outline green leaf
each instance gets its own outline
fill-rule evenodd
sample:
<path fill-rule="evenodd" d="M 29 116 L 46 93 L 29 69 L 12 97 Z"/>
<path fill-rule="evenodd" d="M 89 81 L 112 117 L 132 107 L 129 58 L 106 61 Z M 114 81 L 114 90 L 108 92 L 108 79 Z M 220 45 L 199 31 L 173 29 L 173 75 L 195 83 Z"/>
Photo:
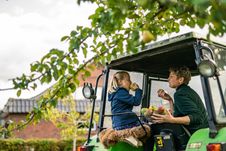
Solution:
<path fill-rule="evenodd" d="M 203 28 L 205 25 L 205 20 L 204 19 L 201 19 L 197 20 L 197 23 L 200 28 Z"/>
<path fill-rule="evenodd" d="M 75 84 L 71 83 L 70 82 L 69 87 L 73 93 L 76 89 L 76 88 Z"/>
<path fill-rule="evenodd" d="M 195 22 L 193 18 L 189 18 L 188 24 L 187 25 L 193 28 L 194 28 L 196 23 Z"/>
<path fill-rule="evenodd" d="M 87 66 L 87 68 L 93 71 L 96 69 L 94 65 L 91 64 Z"/>
<path fill-rule="evenodd" d="M 33 86 L 30 87 L 34 90 L 37 88 L 37 84 L 35 83 L 34 82 Z"/>
<path fill-rule="evenodd" d="M 80 40 L 76 38 L 77 39 L 70 40 L 70 45 L 73 49 L 74 51 L 74 49 L 78 51 L 79 51 L 80 45 Z"/>
<path fill-rule="evenodd" d="M 87 49 L 83 47 L 82 51 L 83 49 L 83 54 L 86 59 L 87 55 Z"/>
<path fill-rule="evenodd" d="M 92 76 L 91 75 L 91 74 L 87 69 L 85 72 L 85 76 L 88 77 Z"/>
<path fill-rule="evenodd" d="M 108 54 L 107 56 L 107 60 L 108 62 L 111 61 L 111 54 Z"/>
<path fill-rule="evenodd" d="M 185 19 L 183 17 L 180 21 L 180 25 L 184 26 L 186 23 Z"/>
<path fill-rule="evenodd" d="M 80 83 L 80 82 L 77 78 L 75 79 L 74 80 L 75 83 L 78 87 Z"/>
<path fill-rule="evenodd" d="M 173 27 L 175 32 L 179 32 L 180 31 L 180 27 L 178 23 L 174 23 L 174 26 Z"/>
<path fill-rule="evenodd" d="M 48 73 L 46 77 L 46 81 L 44 82 L 49 83 L 52 81 L 52 77 L 50 73 Z"/>
<path fill-rule="evenodd" d="M 72 58 L 70 56 L 66 56 L 66 60 L 70 63 L 68 64 L 72 64 Z"/>
<path fill-rule="evenodd" d="M 51 67 L 53 71 L 52 73 L 53 73 L 54 80 L 56 80 L 57 81 L 60 75 L 58 74 L 58 70 L 56 66 L 55 65 L 51 65 Z"/>
<path fill-rule="evenodd" d="M 54 107 L 54 109 L 57 105 L 58 101 L 55 99 L 51 99 L 50 101 L 50 105 Z"/>
<path fill-rule="evenodd" d="M 72 32 L 71 30 L 70 36 L 73 37 L 77 35 L 79 33 L 77 31 L 73 30 Z"/>
<path fill-rule="evenodd" d="M 63 36 L 61 39 L 61 41 L 66 41 L 70 40 L 70 37 L 68 36 Z"/>
<path fill-rule="evenodd" d="M 79 64 L 79 62 L 77 58 L 74 58 L 73 61 L 74 64 Z"/>
<path fill-rule="evenodd" d="M 30 68 L 31 72 L 37 71 L 35 70 L 37 69 L 39 65 L 37 64 L 30 64 Z"/>
<path fill-rule="evenodd" d="M 43 76 L 40 81 L 42 85 L 44 83 L 45 83 L 47 78 L 45 77 L 47 76 Z"/>
<path fill-rule="evenodd" d="M 21 94 L 21 90 L 18 90 L 17 93 L 18 98 Z"/>
<path fill-rule="evenodd" d="M 50 55 L 53 55 L 54 54 L 58 56 L 58 57 L 62 57 L 64 53 L 63 51 L 56 49 L 51 49 L 50 51 Z"/>

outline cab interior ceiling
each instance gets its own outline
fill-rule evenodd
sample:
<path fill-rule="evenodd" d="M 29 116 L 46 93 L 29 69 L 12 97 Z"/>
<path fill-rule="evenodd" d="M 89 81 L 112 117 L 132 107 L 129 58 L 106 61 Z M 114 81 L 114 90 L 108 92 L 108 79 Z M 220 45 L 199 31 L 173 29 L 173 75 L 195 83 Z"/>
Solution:
<path fill-rule="evenodd" d="M 193 46 L 194 40 L 193 42 L 189 41 L 191 42 L 177 44 L 173 44 L 146 51 L 130 56 L 124 57 L 114 61 L 109 64 L 109 68 L 119 70 L 123 70 L 139 72 L 146 73 L 153 77 L 163 78 L 167 78 L 169 73 L 168 71 L 170 67 L 179 66 L 188 66 L 191 71 L 193 76 L 198 74 L 197 70 L 197 66 L 195 62 L 195 51 Z"/>

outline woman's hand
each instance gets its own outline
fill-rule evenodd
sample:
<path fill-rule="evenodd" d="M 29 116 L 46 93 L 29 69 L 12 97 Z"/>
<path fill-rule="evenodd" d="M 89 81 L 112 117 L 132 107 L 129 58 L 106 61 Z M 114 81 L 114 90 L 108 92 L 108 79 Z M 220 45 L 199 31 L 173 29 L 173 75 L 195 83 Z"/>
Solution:
<path fill-rule="evenodd" d="M 140 87 L 135 83 L 133 83 L 130 85 L 130 89 L 133 91 L 134 91 Z"/>
<path fill-rule="evenodd" d="M 164 115 L 159 114 L 155 113 L 152 114 L 151 117 L 153 123 L 173 123 L 173 121 L 174 117 L 172 115 L 169 110 L 166 110 L 166 114 Z"/>
<path fill-rule="evenodd" d="M 164 90 L 163 89 L 159 89 L 157 92 L 159 97 L 161 97 L 161 98 L 166 100 L 171 101 L 173 100 L 171 96 Z"/>

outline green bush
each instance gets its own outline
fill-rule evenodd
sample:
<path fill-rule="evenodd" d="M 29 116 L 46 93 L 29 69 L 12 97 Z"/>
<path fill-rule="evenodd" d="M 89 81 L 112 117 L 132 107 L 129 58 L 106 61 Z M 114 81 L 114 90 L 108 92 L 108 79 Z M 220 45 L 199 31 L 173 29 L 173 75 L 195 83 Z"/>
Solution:
<path fill-rule="evenodd" d="M 28 140 L 18 139 L 0 139 L 0 151 L 72 151 L 73 145 L 73 141 L 72 139 L 66 140 L 46 139 L 32 139 Z M 76 145 L 78 146 L 84 143 L 86 139 L 82 138 L 77 140 Z"/>

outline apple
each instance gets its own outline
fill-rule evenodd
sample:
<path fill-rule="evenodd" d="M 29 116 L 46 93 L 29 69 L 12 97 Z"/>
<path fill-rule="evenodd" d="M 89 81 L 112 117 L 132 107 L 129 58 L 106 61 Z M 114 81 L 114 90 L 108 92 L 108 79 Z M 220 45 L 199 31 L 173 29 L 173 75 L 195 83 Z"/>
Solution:
<path fill-rule="evenodd" d="M 145 43 L 147 43 L 155 39 L 155 37 L 150 31 L 146 30 L 145 29 L 142 33 L 143 41 Z"/>
<path fill-rule="evenodd" d="M 144 113 L 147 112 L 148 108 L 142 108 L 141 111 L 142 114 L 146 114 Z"/>
<path fill-rule="evenodd" d="M 157 110 L 157 113 L 160 114 L 165 114 L 165 107 L 163 106 L 159 106 Z"/>
<path fill-rule="evenodd" d="M 153 110 L 149 109 L 145 112 L 144 116 L 145 115 L 146 117 L 150 117 L 153 113 Z"/>
<path fill-rule="evenodd" d="M 157 110 L 157 107 L 153 105 L 149 107 L 150 110 L 155 111 Z"/>
<path fill-rule="evenodd" d="M 138 88 L 138 85 L 135 83 L 131 83 L 130 88 L 133 92 L 134 91 Z"/>

